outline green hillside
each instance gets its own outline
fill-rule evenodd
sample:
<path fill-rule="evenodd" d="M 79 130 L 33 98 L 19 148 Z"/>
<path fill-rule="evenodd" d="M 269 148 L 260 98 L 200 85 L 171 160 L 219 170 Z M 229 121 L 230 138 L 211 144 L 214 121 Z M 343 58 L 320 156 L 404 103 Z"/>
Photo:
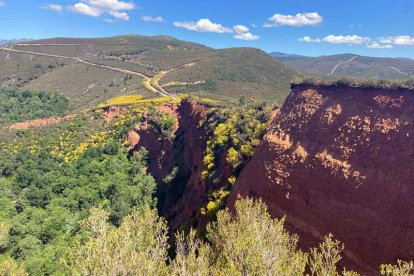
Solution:
<path fill-rule="evenodd" d="M 248 48 L 241 48 L 217 50 L 198 44 L 179 40 L 166 36 L 147 37 L 145 36 L 132 35 L 107 38 L 57 38 L 16 43 L 0 50 L 0 87 L 42 90 L 51 93 L 60 93 L 70 100 L 70 107 L 76 111 L 95 106 L 111 98 L 122 95 L 140 95 L 147 97 L 184 93 L 225 101 L 237 101 L 242 95 L 249 98 L 270 99 L 281 104 L 289 92 L 289 84 L 299 73 L 287 67 L 262 51 Z"/>
<path fill-rule="evenodd" d="M 234 48 L 229 49 L 217 50 L 207 53 L 193 66 L 174 71 L 166 76 L 161 83 L 168 86 L 173 91 L 179 93 L 185 92 L 192 93 L 200 96 L 207 95 L 213 98 L 238 98 L 242 96 L 253 98 L 277 100 L 280 104 L 290 91 L 290 84 L 295 76 L 300 74 L 281 63 L 274 60 L 267 54 L 257 49 L 247 48 Z M 175 85 L 174 82 L 180 82 Z"/>

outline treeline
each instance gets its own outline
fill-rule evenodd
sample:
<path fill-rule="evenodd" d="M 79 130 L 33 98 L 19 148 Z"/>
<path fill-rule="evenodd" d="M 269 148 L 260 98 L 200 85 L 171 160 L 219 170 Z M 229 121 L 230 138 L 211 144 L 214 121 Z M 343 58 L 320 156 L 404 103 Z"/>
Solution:
<path fill-rule="evenodd" d="M 0 124 L 5 124 L 18 122 L 54 116 L 60 116 L 65 114 L 68 110 L 69 100 L 62 95 L 48 93 L 41 91 L 22 91 L 14 89 L 10 90 L 0 89 Z"/>

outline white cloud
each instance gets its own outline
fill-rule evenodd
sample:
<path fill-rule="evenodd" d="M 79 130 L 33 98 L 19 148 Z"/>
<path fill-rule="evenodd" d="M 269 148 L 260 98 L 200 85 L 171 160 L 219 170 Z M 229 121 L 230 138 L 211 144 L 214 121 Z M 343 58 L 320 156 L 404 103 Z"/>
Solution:
<path fill-rule="evenodd" d="M 267 27 L 288 26 L 296 26 L 294 27 L 306 26 L 310 25 L 310 26 L 319 24 L 323 21 L 323 17 L 321 16 L 316 12 L 313 12 L 309 13 L 299 13 L 295 15 L 290 15 L 276 14 L 271 17 L 268 19 L 270 22 L 264 24 L 263 27 L 269 28 Z"/>
<path fill-rule="evenodd" d="M 152 17 L 154 16 L 143 16 L 142 19 L 143 21 L 148 22 L 157 22 L 162 23 L 166 21 L 160 16 Z"/>
<path fill-rule="evenodd" d="M 106 17 L 105 22 L 110 24 L 113 23 L 114 23 L 113 19 L 107 18 Z"/>
<path fill-rule="evenodd" d="M 114 11 L 131 10 L 135 8 L 135 4 L 132 2 L 125 2 L 117 0 L 81 0 L 81 2 L 93 7 L 99 8 L 106 11 L 110 10 Z"/>
<path fill-rule="evenodd" d="M 195 22 L 173 22 L 174 26 L 184 28 L 188 30 L 190 30 L 200 32 L 204 32 L 225 33 L 230 33 L 234 32 L 232 30 L 217 23 L 213 23 L 210 19 L 200 19 L 199 21 Z"/>
<path fill-rule="evenodd" d="M 102 10 L 91 6 L 89 6 L 83 3 L 77 3 L 74 5 L 69 7 L 68 9 L 73 12 L 86 15 L 89 16 L 95 17 L 99 17 L 103 12 Z"/>
<path fill-rule="evenodd" d="M 98 17 L 105 13 L 110 15 L 118 19 L 123 20 L 129 20 L 129 15 L 125 11 L 131 10 L 137 8 L 133 2 L 127 2 L 116 0 L 79 0 L 81 1 L 72 6 L 68 6 L 68 10 L 74 12 L 85 15 L 94 17 Z"/>
<path fill-rule="evenodd" d="M 239 33 L 234 36 L 235 39 L 250 41 L 255 40 L 259 40 L 260 38 L 260 36 L 256 35 L 251 34 L 253 33 L 247 32 L 245 33 Z"/>
<path fill-rule="evenodd" d="M 379 42 L 385 44 L 404 45 L 414 45 L 414 37 L 412 37 L 407 35 L 403 35 L 405 36 L 397 36 L 383 37 L 379 38 Z"/>
<path fill-rule="evenodd" d="M 246 33 L 250 31 L 248 27 L 243 25 L 235 25 L 233 28 L 235 32 L 240 34 L 241 33 Z"/>
<path fill-rule="evenodd" d="M 261 37 L 257 35 L 253 35 L 248 27 L 243 25 L 235 25 L 233 28 L 233 29 L 236 34 L 232 37 L 236 39 L 250 41 L 255 40 L 259 40 L 260 38 Z"/>
<path fill-rule="evenodd" d="M 389 44 L 380 44 L 376 42 L 373 42 L 373 43 L 367 46 L 367 48 L 376 49 L 389 49 L 393 48 L 393 46 Z"/>
<path fill-rule="evenodd" d="M 0 1 L 0 8 L 7 6 L 5 5 L 7 4 L 3 1 Z"/>
<path fill-rule="evenodd" d="M 109 14 L 116 18 L 123 20 L 129 20 L 129 15 L 125 12 L 113 11 L 109 11 Z"/>
<path fill-rule="evenodd" d="M 307 36 L 302 37 L 304 38 L 299 38 L 299 42 L 314 43 L 319 43 L 323 42 L 335 44 L 342 44 L 355 45 L 368 44 L 366 48 L 377 49 L 389 49 L 393 48 L 393 45 L 414 45 L 414 37 L 406 35 L 402 36 L 397 36 L 379 37 L 377 41 L 373 41 L 368 37 L 364 37 L 356 35 L 329 35 L 323 38 L 314 38 Z"/>
<path fill-rule="evenodd" d="M 213 23 L 210 19 L 201 19 L 196 22 L 173 22 L 174 26 L 183 28 L 194 31 L 201 32 L 227 33 L 235 33 L 234 38 L 236 39 L 249 41 L 256 40 L 260 39 L 260 37 L 251 33 L 249 28 L 247 26 L 238 24 L 231 29 L 222 25 L 217 23 Z"/>
<path fill-rule="evenodd" d="M 303 38 L 299 38 L 300 43 L 301 42 L 305 42 L 309 43 L 313 42 L 314 43 L 318 43 L 322 41 L 318 38 L 315 39 L 308 36 L 304 36 Z"/>
<path fill-rule="evenodd" d="M 50 10 L 58 12 L 61 12 L 63 9 L 61 5 L 53 4 L 48 4 L 41 7 L 43 9 Z"/>
<path fill-rule="evenodd" d="M 299 39 L 299 41 L 303 42 L 312 43 L 317 43 L 324 42 L 334 44 L 342 44 L 357 45 L 370 42 L 372 40 L 368 37 L 363 37 L 356 35 L 329 35 L 321 39 L 319 38 L 312 38 L 308 36 Z"/>
<path fill-rule="evenodd" d="M 323 38 L 323 40 L 324 42 L 336 44 L 359 44 L 368 43 L 371 39 L 368 37 L 363 37 L 356 35 L 345 35 L 347 36 L 340 35 L 336 36 L 334 35 L 330 35 Z"/>

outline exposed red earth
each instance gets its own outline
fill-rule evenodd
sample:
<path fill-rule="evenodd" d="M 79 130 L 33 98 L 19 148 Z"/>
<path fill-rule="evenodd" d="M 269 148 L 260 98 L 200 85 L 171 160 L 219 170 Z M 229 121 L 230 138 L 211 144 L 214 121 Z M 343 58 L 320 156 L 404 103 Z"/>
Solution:
<path fill-rule="evenodd" d="M 123 107 L 113 106 L 111 106 L 104 109 L 104 113 L 103 117 L 105 121 L 105 122 L 109 123 L 110 122 L 115 118 L 127 112 L 127 108 Z"/>
<path fill-rule="evenodd" d="M 9 129 L 17 130 L 20 129 L 26 129 L 30 127 L 36 127 L 45 126 L 51 124 L 59 123 L 63 121 L 72 119 L 77 116 L 75 115 L 77 114 L 70 114 L 72 115 L 67 115 L 63 117 L 55 117 L 39 119 L 24 122 L 20 122 L 9 126 Z"/>
<path fill-rule="evenodd" d="M 157 183 L 161 186 L 165 177 L 173 171 L 175 164 L 181 172 L 180 181 L 183 182 L 182 191 L 176 191 L 179 195 L 176 201 L 166 205 L 164 210 L 161 210 L 163 215 L 167 217 L 170 223 L 170 227 L 176 230 L 193 216 L 195 212 L 201 208 L 206 201 L 206 185 L 201 179 L 201 173 L 204 169 L 203 160 L 203 156 L 206 145 L 207 134 L 205 129 L 198 127 L 200 120 L 204 119 L 207 112 L 207 108 L 194 102 L 187 101 L 183 101 L 178 105 L 166 105 L 159 108 L 159 111 L 170 113 L 175 117 L 174 139 L 170 139 L 160 134 L 156 124 L 149 117 L 143 122 L 135 126 L 134 130 L 129 133 L 128 139 L 131 151 L 136 153 L 143 146 L 148 152 L 148 172 L 156 179 Z"/>
<path fill-rule="evenodd" d="M 414 91 L 405 90 L 392 90 L 326 86 L 296 85 L 281 109 L 273 119 L 266 134 L 251 160 L 243 170 L 232 191 L 228 204 L 231 206 L 238 197 L 262 198 L 268 205 L 271 215 L 278 217 L 286 216 L 288 229 L 300 234 L 300 245 L 304 248 L 317 245 L 329 232 L 346 245 L 344 264 L 370 275 L 375 275 L 381 263 L 395 263 L 397 259 L 414 260 Z"/>

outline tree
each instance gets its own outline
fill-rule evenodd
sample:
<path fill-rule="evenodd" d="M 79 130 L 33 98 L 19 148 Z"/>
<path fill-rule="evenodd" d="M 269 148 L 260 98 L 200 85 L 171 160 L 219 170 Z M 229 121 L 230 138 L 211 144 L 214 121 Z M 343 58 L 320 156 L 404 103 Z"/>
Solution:
<path fill-rule="evenodd" d="M 306 254 L 297 249 L 298 236 L 290 235 L 284 228 L 284 219 L 272 219 L 268 213 L 266 205 L 261 201 L 253 201 L 252 198 L 236 202 L 234 216 L 228 210 L 219 212 L 217 216 L 217 222 L 210 225 L 207 229 L 208 232 L 207 237 L 211 242 L 214 249 L 215 270 L 224 275 L 302 275 L 305 269 L 307 258 Z"/>
<path fill-rule="evenodd" d="M 184 235 L 184 233 L 180 233 L 176 235 L 176 256 L 174 260 L 171 264 L 171 271 L 170 271 L 172 275 L 187 276 L 193 275 L 202 276 L 207 276 L 212 274 L 211 268 L 213 259 L 212 258 L 212 250 L 208 245 L 201 241 L 196 238 L 196 231 L 193 230 L 192 229 L 188 235 Z"/>
<path fill-rule="evenodd" d="M 166 266 L 168 244 L 167 241 L 167 228 L 166 223 L 163 219 L 159 218 L 156 211 L 146 208 L 140 210 L 136 210 L 130 215 L 126 217 L 120 227 L 117 228 L 108 223 L 109 213 L 100 208 L 92 208 L 90 216 L 85 220 L 81 222 L 81 229 L 85 232 L 77 237 L 77 240 L 70 250 L 69 256 L 66 260 L 66 265 L 70 273 L 74 275 L 167 275 L 167 264 Z"/>
<path fill-rule="evenodd" d="M 341 254 L 346 247 L 338 241 L 334 239 L 332 234 L 327 235 L 329 236 L 325 236 L 324 242 L 319 245 L 319 248 L 312 248 L 309 260 L 309 265 L 312 275 L 319 276 L 337 276 L 341 275 L 346 276 L 359 276 L 359 274 L 353 271 L 347 271 L 346 269 L 340 274 L 337 270 L 337 264 L 342 258 Z"/>
<path fill-rule="evenodd" d="M 4 247 L 7 241 L 8 236 L 9 226 L 2 222 L 0 222 L 0 249 Z"/>
<path fill-rule="evenodd" d="M 236 168 L 239 164 L 239 155 L 238 151 L 237 151 L 232 147 L 228 150 L 227 154 L 226 161 L 234 167 L 232 168 Z"/>
<path fill-rule="evenodd" d="M 3 260 L 0 260 L 0 275 L 3 276 L 28 276 L 29 274 L 25 271 L 23 267 L 17 264 L 14 260 L 10 258 L 7 258 Z"/>
<path fill-rule="evenodd" d="M 381 275 L 390 276 L 413 276 L 414 274 L 414 263 L 413 261 L 409 262 L 404 262 L 400 260 L 398 260 L 397 265 L 393 265 L 389 264 L 380 266 L 381 274 Z"/>

